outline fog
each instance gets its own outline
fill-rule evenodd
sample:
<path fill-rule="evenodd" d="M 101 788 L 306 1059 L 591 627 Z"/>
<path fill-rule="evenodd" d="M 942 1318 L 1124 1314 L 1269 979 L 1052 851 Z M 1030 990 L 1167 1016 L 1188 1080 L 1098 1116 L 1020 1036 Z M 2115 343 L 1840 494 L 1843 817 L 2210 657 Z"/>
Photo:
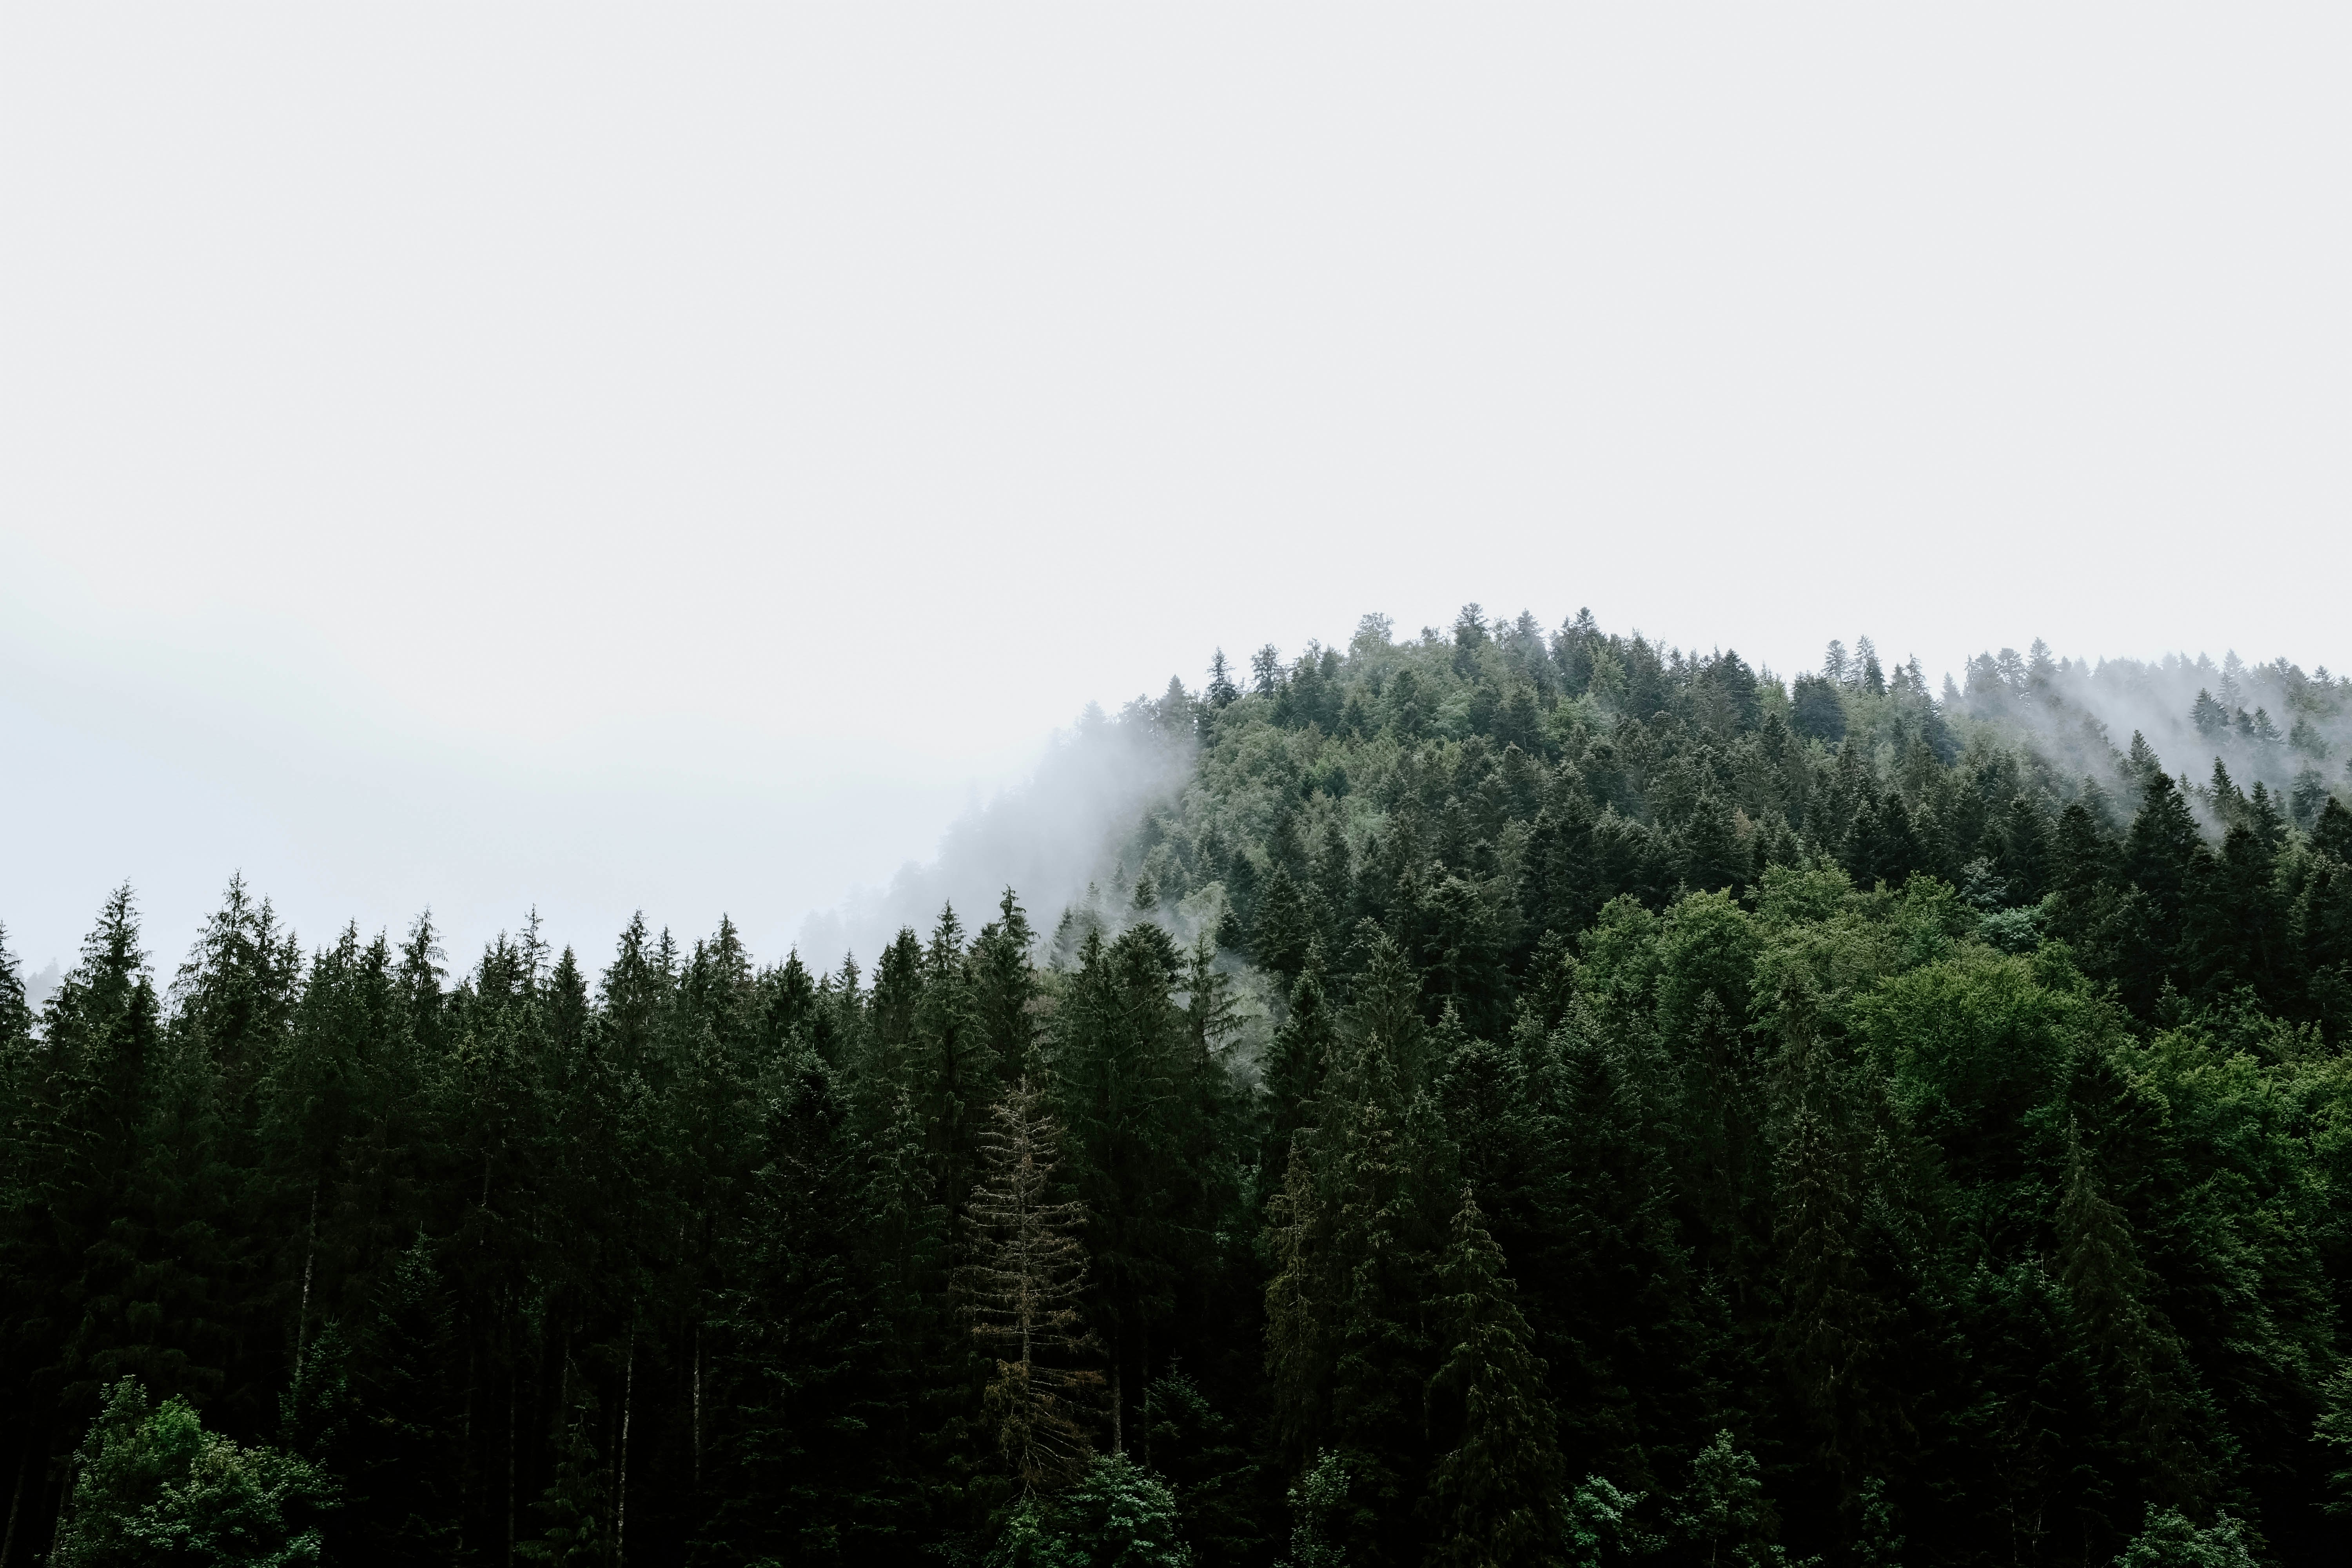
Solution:
<path fill-rule="evenodd" d="M 1166 707 L 1138 698 L 1113 721 L 1093 707 L 1054 742 L 1032 775 L 959 818 L 944 834 L 935 858 L 906 864 L 884 888 L 856 889 L 839 907 L 813 913 L 799 933 L 798 949 L 819 968 L 846 952 L 868 963 L 902 927 L 928 933 L 947 909 L 954 908 L 967 932 L 996 917 L 1004 894 L 1015 894 L 1033 926 L 1050 935 L 1066 912 L 1101 905 L 1106 882 L 1117 882 L 1121 845 L 1151 803 L 1182 788 L 1194 756 L 1191 716 L 1175 691 Z M 1131 889 L 1114 885 L 1108 895 L 1116 908 Z"/>
<path fill-rule="evenodd" d="M 764 957 L 803 940 L 859 946 L 941 899 L 994 900 L 980 872 L 1077 714 L 1202 678 L 1211 650 L 1343 640 L 1368 607 L 1412 628 L 1503 595 L 1791 671 L 1861 619 L 1942 672 L 2017 626 L 2110 660 L 2194 647 L 2336 658 L 2352 479 L 2341 455 L 2352 399 L 2352 120 L 2346 13 L 2091 9 L 1146 7 L 199 7 L 126 3 L 7 9 L 0 47 L 0 916 L 30 969 L 71 958 L 108 889 L 135 886 L 153 952 L 173 963 L 238 870 L 309 942 L 435 914 L 455 963 L 530 912 L 594 963 L 635 909 L 688 938 L 730 916 Z M 1094 821 L 1081 811 L 1050 857 L 1013 856 L 1040 905 L 1083 889 Z"/>
<path fill-rule="evenodd" d="M 2285 818 L 2306 827 L 2330 792 L 2352 800 L 2352 679 L 2332 675 L 2325 664 L 2307 671 L 2283 657 L 2251 666 L 2229 650 L 2218 664 L 2210 656 L 2169 654 L 2154 660 L 2053 658 L 2039 639 L 2024 656 L 2008 647 L 1970 659 L 1961 682 L 1947 678 L 1944 700 L 1948 710 L 2023 731 L 2036 750 L 2064 773 L 2099 783 L 2119 816 L 2134 807 L 2142 765 L 2131 753 L 2135 742 L 2145 746 L 2147 760 L 2180 780 L 2210 827 L 2220 824 L 2213 795 L 2223 787 L 2248 794 L 2260 784 Z"/>

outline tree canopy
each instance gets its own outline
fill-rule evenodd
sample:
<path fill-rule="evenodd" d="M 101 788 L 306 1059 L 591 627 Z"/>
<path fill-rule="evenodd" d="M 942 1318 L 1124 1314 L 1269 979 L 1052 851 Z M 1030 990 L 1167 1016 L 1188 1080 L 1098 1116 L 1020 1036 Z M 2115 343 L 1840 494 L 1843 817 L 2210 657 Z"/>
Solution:
<path fill-rule="evenodd" d="M 1129 823 L 1069 909 L 950 910 L 864 959 L 759 961 L 730 920 L 688 942 L 633 921 L 602 957 L 555 945 L 534 918 L 456 964 L 432 921 L 306 945 L 239 879 L 175 969 L 159 973 L 131 889 L 107 895 L 75 967 L 37 1009 L 0 960 L 0 1452 L 12 1494 L 0 1563 L 1360 1564 L 2297 1563 L 2333 1560 L 2352 1495 L 2352 1367 L 2337 1326 L 2352 1271 L 2352 683 L 2284 666 L 2119 665 L 1989 654 L 1939 694 L 1864 637 L 1790 681 L 1743 658 L 1471 608 L 1414 639 L 1370 616 L 1347 646 L 1213 659 L 1205 689 L 1138 700 L 1118 721 L 1192 749 L 1190 774 Z M 2098 715 L 2145 711 L 2121 743 Z"/>

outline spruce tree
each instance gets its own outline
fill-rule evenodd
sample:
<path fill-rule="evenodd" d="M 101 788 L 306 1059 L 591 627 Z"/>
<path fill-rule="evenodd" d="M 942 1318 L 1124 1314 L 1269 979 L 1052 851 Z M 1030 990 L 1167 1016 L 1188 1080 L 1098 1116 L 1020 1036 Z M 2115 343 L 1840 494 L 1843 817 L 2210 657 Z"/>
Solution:
<path fill-rule="evenodd" d="M 2067 1163 L 2056 1217 L 2063 1258 L 2063 1278 L 2076 1314 L 2103 1363 L 2118 1405 L 2131 1425 L 2131 1437 L 2168 1498 L 2177 1503 L 2202 1500 L 2214 1482 L 2189 1426 L 2196 1402 L 2175 1334 L 2147 1305 L 2147 1284 L 2126 1215 L 2102 1193 L 2078 1131 L 2069 1125 Z"/>
<path fill-rule="evenodd" d="M 1503 1564 L 1553 1564 L 1562 1562 L 1564 1477 L 1557 1439 L 1558 1418 L 1545 1390 L 1546 1366 L 1530 1352 L 1530 1334 L 1499 1248 L 1488 1234 L 1472 1192 L 1465 1183 L 1433 1301 L 1444 1328 L 1446 1350 L 1432 1385 L 1434 1401 L 1451 1416 L 1455 1440 L 1437 1461 L 1429 1481 L 1429 1506 L 1438 1530 L 1430 1562 L 1454 1568 L 1484 1568 Z"/>
<path fill-rule="evenodd" d="M 1312 942 L 1289 995 L 1289 1014 L 1276 1032 L 1264 1076 L 1268 1100 L 1268 1134 L 1261 1154 L 1261 1166 L 1270 1184 L 1287 1166 L 1294 1135 L 1317 1122 L 1324 1080 L 1336 1038 L 1322 943 Z"/>
<path fill-rule="evenodd" d="M 1427 1374 L 1425 1323 L 1417 1308 L 1427 1293 L 1434 1241 L 1427 1204 L 1428 1159 L 1441 1152 L 1413 1135 L 1423 1031 L 1410 1003 L 1415 988 L 1399 951 L 1383 938 L 1376 942 L 1357 995 L 1349 1049 L 1315 1138 L 1328 1219 L 1328 1274 L 1332 1309 L 1325 1338 L 1328 1359 L 1326 1426 L 1329 1445 L 1348 1455 L 1371 1513 L 1354 1546 L 1378 1562 L 1401 1561 L 1414 1533 L 1406 1503 L 1413 1478 L 1426 1462 L 1425 1432 L 1420 1418 Z"/>
<path fill-rule="evenodd" d="M 19 960 L 8 945 L 5 921 L 0 921 L 0 1061 L 16 1061 L 30 1049 L 34 1020 L 22 977 L 18 973 Z"/>
<path fill-rule="evenodd" d="M 1205 691 L 1206 700 L 1212 709 L 1222 710 L 1238 699 L 1241 693 L 1232 679 L 1226 658 L 1220 647 L 1213 652 L 1209 672 L 1210 677 Z"/>
<path fill-rule="evenodd" d="M 1251 935 L 1250 954 L 1259 965 L 1289 980 L 1296 977 L 1304 963 L 1308 945 L 1316 939 L 1318 922 L 1314 918 L 1307 899 L 1286 867 L 1277 862 L 1260 889 Z"/>
<path fill-rule="evenodd" d="M 1277 1439 L 1286 1454 L 1301 1461 L 1328 1429 L 1332 1334 L 1339 1289 L 1331 1245 L 1329 1211 L 1319 1191 L 1314 1159 L 1303 1142 L 1295 1139 L 1284 1155 L 1281 1184 L 1267 1202 L 1265 1243 L 1271 1270 L 1265 1294 L 1265 1368 Z"/>
<path fill-rule="evenodd" d="M 1083 1204 L 1054 1200 L 1054 1176 L 1059 1159 L 1060 1129 L 1025 1078 L 1016 1082 L 992 1108 L 991 1125 L 979 1137 L 980 1179 L 964 1208 L 964 1261 L 956 1273 L 957 1296 L 976 1343 L 995 1361 L 985 1399 L 1001 1456 L 1025 1491 L 1059 1489 L 1081 1474 L 1094 1454 L 1092 1428 L 1104 1381 L 1093 1363 L 1101 1348 L 1080 1316 L 1087 1282 L 1087 1258 L 1080 1239 L 1087 1220 Z"/>

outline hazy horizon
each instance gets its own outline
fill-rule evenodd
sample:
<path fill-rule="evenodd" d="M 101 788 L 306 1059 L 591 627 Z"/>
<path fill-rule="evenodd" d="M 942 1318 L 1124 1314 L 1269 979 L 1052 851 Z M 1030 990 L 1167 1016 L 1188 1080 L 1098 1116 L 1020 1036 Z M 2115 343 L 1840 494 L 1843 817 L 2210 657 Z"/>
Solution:
<path fill-rule="evenodd" d="M 1108 839 L 1129 828 L 1147 798 L 1182 782 L 1181 761 L 1080 742 L 1088 731 L 1116 730 L 1097 703 L 1075 723 L 1047 736 L 1028 765 L 985 794 L 972 782 L 963 805 L 926 847 L 810 904 L 787 921 L 747 921 L 738 904 L 678 916 L 648 911 L 651 923 L 688 943 L 732 917 L 763 963 L 797 952 L 816 969 L 834 967 L 847 953 L 867 966 L 893 932 L 909 924 L 920 931 L 949 903 L 974 928 L 992 915 L 999 890 L 1009 886 L 1027 903 L 1034 922 L 1046 928 L 1096 873 Z M 516 931 L 535 908 L 555 946 L 572 945 L 593 970 L 639 904 L 599 911 L 532 899 L 510 912 L 476 905 L 452 916 L 448 905 L 429 900 L 406 915 L 369 922 L 354 913 L 310 919 L 264 883 L 246 876 L 253 895 L 268 900 L 310 949 L 329 942 L 351 921 L 399 936 L 412 916 L 430 909 L 455 971 L 462 970 L 497 933 Z M 2186 702 L 2158 708 L 2137 693 L 2133 700 L 2092 705 L 2118 747 L 2143 731 L 2171 773 L 2200 778 L 2211 756 L 2190 734 Z M 142 881 L 132 875 L 151 958 L 165 973 L 177 963 L 240 864 L 224 872 L 209 891 L 186 881 L 166 889 L 175 906 L 159 913 Z M 0 910 L 23 975 L 72 968 L 83 930 L 44 956 L 24 938 L 16 916 Z M 2221 665 L 2209 655 L 2169 650 L 2146 665 Z M 1756 662 L 1783 681 L 1820 668 L 1820 658 L 1790 668 Z M 2052 752 L 2088 773 L 2098 766 L 2063 743 Z M 82 930 L 91 924 L 110 884 L 91 891 Z M 1928 690 L 1962 672 L 1922 668 Z M 1292 658 L 1310 641 L 1344 647 L 1344 636 L 1306 639 L 1283 652 Z M 609 930 L 571 929 L 598 912 L 607 914 Z M 2052 652 L 2094 667 L 2119 659 Z M 1889 668 L 1909 658 L 1879 649 Z"/>
<path fill-rule="evenodd" d="M 456 964 L 531 909 L 593 958 L 636 908 L 690 939 L 728 913 L 772 958 L 822 913 L 936 858 L 950 826 L 1030 774 L 1055 731 L 1265 643 L 1343 642 L 1365 611 L 1444 626 L 1465 601 L 1738 652 L 1786 675 L 1864 632 L 1938 680 L 1975 653 L 2042 637 L 2073 658 L 2211 654 L 2336 664 L 2344 546 L 2352 107 L 2332 80 L 2351 23 L 2027 11 L 1454 15 L 1206 6 L 1174 14 L 717 8 L 678 15 L 131 9 L 13 12 L 0 42 L 0 810 L 16 828 L 0 862 L 0 920 L 30 968 L 71 957 L 107 889 L 129 879 L 167 967 L 237 869 L 312 942 L 436 911 Z"/>

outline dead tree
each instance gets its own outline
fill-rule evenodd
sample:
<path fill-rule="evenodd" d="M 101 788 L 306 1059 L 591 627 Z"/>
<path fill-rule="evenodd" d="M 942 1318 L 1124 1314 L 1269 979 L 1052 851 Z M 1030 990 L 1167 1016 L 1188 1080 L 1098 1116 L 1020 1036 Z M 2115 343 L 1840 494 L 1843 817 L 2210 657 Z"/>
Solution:
<path fill-rule="evenodd" d="M 1103 1386 L 1097 1342 L 1084 1327 L 1078 1305 L 1087 1282 L 1087 1258 L 1079 1237 L 1087 1219 L 1082 1204 L 1049 1202 L 1060 1131 L 1024 1076 L 997 1102 L 977 1139 L 981 1175 L 964 1209 L 964 1260 L 955 1275 L 961 1307 L 977 1342 L 995 1361 L 996 1371 L 986 1390 L 986 1406 L 1006 1463 L 1026 1490 L 1057 1488 L 1074 1479 L 1095 1456 L 1091 1430 Z"/>

